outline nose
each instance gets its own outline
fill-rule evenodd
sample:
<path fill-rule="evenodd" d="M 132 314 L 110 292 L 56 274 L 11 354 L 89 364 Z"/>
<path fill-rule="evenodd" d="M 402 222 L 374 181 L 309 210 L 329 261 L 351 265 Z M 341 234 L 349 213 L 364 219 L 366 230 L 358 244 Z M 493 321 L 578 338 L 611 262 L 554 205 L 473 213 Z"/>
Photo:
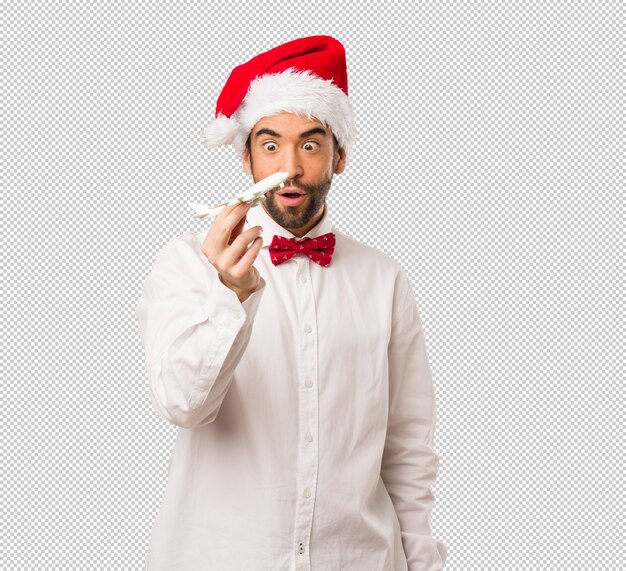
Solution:
<path fill-rule="evenodd" d="M 284 154 L 283 159 L 283 163 L 281 169 L 284 172 L 288 172 L 289 176 L 286 182 L 287 183 L 295 182 L 295 180 L 302 176 L 303 172 L 301 161 L 297 150 L 287 149 Z"/>

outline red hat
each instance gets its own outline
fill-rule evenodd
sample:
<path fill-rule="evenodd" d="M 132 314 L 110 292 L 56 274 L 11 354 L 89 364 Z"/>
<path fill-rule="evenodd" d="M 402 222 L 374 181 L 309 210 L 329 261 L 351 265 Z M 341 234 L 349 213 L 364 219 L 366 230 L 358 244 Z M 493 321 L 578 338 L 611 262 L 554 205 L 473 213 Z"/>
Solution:
<path fill-rule="evenodd" d="M 243 155 L 246 140 L 254 125 L 263 117 L 282 112 L 305 114 L 310 118 L 314 117 L 329 126 L 348 157 L 356 137 L 353 111 L 349 97 L 345 53 L 343 45 L 331 36 L 319 35 L 294 40 L 269 50 L 236 67 L 231 73 L 218 99 L 214 119 L 203 131 L 204 141 L 211 147 L 233 143 L 238 155 Z"/>

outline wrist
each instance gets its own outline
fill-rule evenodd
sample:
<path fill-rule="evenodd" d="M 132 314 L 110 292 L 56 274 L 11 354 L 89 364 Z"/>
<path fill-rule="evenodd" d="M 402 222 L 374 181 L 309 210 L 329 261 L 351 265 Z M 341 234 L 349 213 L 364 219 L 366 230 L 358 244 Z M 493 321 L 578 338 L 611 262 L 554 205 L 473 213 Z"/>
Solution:
<path fill-rule="evenodd" d="M 219 279 L 223 284 L 234 292 L 237 296 L 240 302 L 244 301 L 255 291 L 258 286 L 258 280 L 256 285 L 251 289 L 243 289 L 233 285 L 228 282 L 222 278 L 221 274 L 218 274 Z"/>

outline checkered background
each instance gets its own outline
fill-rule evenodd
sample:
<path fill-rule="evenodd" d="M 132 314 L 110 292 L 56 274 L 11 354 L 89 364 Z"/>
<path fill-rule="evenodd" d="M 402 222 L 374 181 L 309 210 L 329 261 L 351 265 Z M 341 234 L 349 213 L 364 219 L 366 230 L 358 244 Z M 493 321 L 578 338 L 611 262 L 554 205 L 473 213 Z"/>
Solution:
<path fill-rule="evenodd" d="M 624 4 L 620 2 L 373 2 L 231 3 L 189 2 L 3 2 L 3 66 L 3 378 L 2 569 L 141 569 L 162 493 L 176 430 L 152 411 L 134 308 L 155 255 L 171 237 L 207 226 L 191 218 L 190 201 L 217 203 L 250 186 L 232 147 L 210 150 L 202 144 L 201 129 L 214 114 L 216 99 L 232 67 L 275 45 L 306 35 L 331 34 L 344 43 L 358 134 L 351 165 L 334 179 L 329 198 L 331 222 L 341 230 L 388 253 L 408 271 L 423 316 L 438 406 L 435 447 L 441 458 L 432 522 L 434 535 L 447 544 L 449 570 L 623 569 L 623 460 L 624 308 Z"/>

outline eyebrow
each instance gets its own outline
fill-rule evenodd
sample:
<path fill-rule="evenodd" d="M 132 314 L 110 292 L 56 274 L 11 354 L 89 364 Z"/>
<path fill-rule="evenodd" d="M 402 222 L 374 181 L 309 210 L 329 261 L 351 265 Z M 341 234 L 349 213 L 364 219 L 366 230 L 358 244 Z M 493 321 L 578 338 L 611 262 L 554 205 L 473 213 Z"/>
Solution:
<path fill-rule="evenodd" d="M 300 139 L 305 138 L 315 134 L 327 135 L 327 131 L 320 127 L 315 127 L 300 134 Z M 282 138 L 280 134 L 268 128 L 260 128 L 255 135 L 255 139 L 265 134 L 278 138 Z"/>

